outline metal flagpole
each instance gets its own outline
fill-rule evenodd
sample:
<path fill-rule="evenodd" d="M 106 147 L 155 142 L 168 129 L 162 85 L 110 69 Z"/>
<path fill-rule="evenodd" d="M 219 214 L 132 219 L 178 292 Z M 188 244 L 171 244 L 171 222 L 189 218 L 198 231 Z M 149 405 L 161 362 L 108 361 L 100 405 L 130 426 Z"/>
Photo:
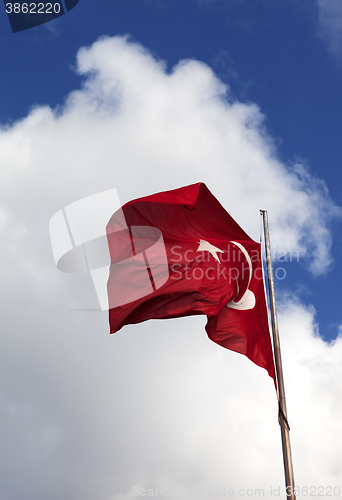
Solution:
<path fill-rule="evenodd" d="M 274 354 L 278 389 L 279 423 L 281 428 L 281 432 L 283 455 L 285 476 L 286 492 L 286 498 L 289 500 L 296 500 L 294 491 L 295 485 L 294 480 L 289 432 L 290 428 L 288 423 L 286 405 L 282 365 L 280 348 L 278 324 L 277 319 L 273 272 L 268 221 L 268 215 L 266 210 L 259 210 L 263 218 L 266 253 L 268 283 L 271 313 L 273 340 Z"/>

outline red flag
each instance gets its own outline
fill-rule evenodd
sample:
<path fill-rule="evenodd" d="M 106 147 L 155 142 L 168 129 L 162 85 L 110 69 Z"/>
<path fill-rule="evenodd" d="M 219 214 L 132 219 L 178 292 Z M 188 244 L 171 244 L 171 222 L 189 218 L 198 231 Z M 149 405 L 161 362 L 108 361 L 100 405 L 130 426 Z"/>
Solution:
<path fill-rule="evenodd" d="M 221 346 L 245 355 L 255 363 L 265 369 L 275 381 L 275 373 L 268 321 L 261 261 L 261 247 L 248 236 L 225 210 L 202 182 L 171 191 L 159 193 L 129 202 L 113 215 L 107 226 L 107 236 L 111 260 L 108 288 L 110 330 L 112 334 L 127 324 L 137 323 L 150 319 L 161 319 L 203 314 L 208 318 L 206 329 L 209 338 Z"/>

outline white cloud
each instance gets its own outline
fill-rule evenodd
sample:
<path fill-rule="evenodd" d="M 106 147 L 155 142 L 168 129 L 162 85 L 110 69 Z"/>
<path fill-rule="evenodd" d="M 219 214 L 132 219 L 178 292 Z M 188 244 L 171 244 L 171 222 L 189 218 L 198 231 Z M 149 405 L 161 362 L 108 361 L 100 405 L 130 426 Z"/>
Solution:
<path fill-rule="evenodd" d="M 52 212 L 63 204 L 110 187 L 117 187 L 121 199 L 126 200 L 142 194 L 204 180 L 234 217 L 257 239 L 259 208 L 269 209 L 273 243 L 279 248 L 286 250 L 298 248 L 312 258 L 312 268 L 317 272 L 323 272 L 329 262 L 330 235 L 325 222 L 338 211 L 329 198 L 325 185 L 311 176 L 300 165 L 291 171 L 277 159 L 275 147 L 264 129 L 263 116 L 256 105 L 237 102 L 229 97 L 229 91 L 215 76 L 208 66 L 193 60 L 183 61 L 168 74 L 164 62 L 158 62 L 143 48 L 122 38 L 106 38 L 78 52 L 78 72 L 86 77 L 83 89 L 70 93 L 65 104 L 56 110 L 39 106 L 26 118 L 0 134 L 2 164 L 12 171 L 6 175 L 9 181 L 18 175 L 18 168 L 26 171 L 20 178 L 26 183 L 27 174 L 32 187 L 44 186 L 45 197 L 50 200 Z"/>
<path fill-rule="evenodd" d="M 0 364 L 2 444 L 0 498 L 36 500 L 68 498 L 87 500 L 117 500 L 132 498 L 132 487 L 181 489 L 180 498 L 189 498 L 188 487 L 233 488 L 264 488 L 267 499 L 271 487 L 283 486 L 282 460 L 274 388 L 267 374 L 244 357 L 220 348 L 205 337 L 203 318 L 188 318 L 130 326 L 110 337 L 106 314 L 73 312 L 69 309 L 97 306 L 88 277 L 63 274 L 55 270 L 48 234 L 48 220 L 64 205 L 115 186 L 122 201 L 203 180 L 242 226 L 257 240 L 259 225 L 259 208 L 268 208 L 271 221 L 273 244 L 285 250 L 300 248 L 315 272 L 324 272 L 329 263 L 331 237 L 326 224 L 338 212 L 322 182 L 312 177 L 300 164 L 290 169 L 278 160 L 274 146 L 263 125 L 263 117 L 257 106 L 234 101 L 226 88 L 207 66 L 197 61 L 183 61 L 170 72 L 140 46 L 121 37 L 103 39 L 78 53 L 78 72 L 85 77 L 82 89 L 70 93 L 65 103 L 56 110 L 38 106 L 14 126 L 3 127 L 0 133 L 1 193 L 1 257 L 4 265 L 1 270 L 3 318 L 2 348 Z M 289 415 L 292 428 L 294 459 L 298 485 L 336 485 L 340 480 L 340 430 L 341 396 L 340 378 L 341 338 L 329 346 L 317 336 L 313 310 L 287 301 L 280 315 Z"/>
<path fill-rule="evenodd" d="M 285 354 L 284 364 L 287 375 L 288 388 L 292 387 L 293 395 L 290 410 L 294 424 L 292 431 L 293 439 L 296 444 L 297 465 L 299 473 L 303 477 L 297 480 L 298 484 L 305 485 L 309 478 L 322 478 L 323 484 L 325 479 L 325 484 L 338 484 L 342 474 L 341 460 L 342 456 L 341 417 L 342 407 L 339 402 L 342 395 L 342 370 L 341 366 L 342 352 L 342 337 L 340 336 L 333 342 L 329 344 L 323 341 L 319 334 L 313 307 L 305 308 L 296 302 L 288 300 L 281 309 L 281 318 L 280 322 L 284 337 L 283 341 Z M 315 434 L 314 447 L 310 442 L 309 433 Z"/>
<path fill-rule="evenodd" d="M 320 33 L 321 37 L 325 40 L 331 52 L 335 55 L 340 55 L 342 47 L 342 3 L 338 0 L 317 0 L 318 4 L 319 23 Z"/>

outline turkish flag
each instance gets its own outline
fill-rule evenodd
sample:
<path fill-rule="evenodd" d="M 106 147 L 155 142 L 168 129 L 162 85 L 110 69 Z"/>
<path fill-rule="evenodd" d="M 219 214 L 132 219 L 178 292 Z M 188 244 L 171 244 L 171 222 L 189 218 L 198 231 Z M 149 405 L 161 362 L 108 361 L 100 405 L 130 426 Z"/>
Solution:
<path fill-rule="evenodd" d="M 159 193 L 129 202 L 113 215 L 107 226 L 107 237 L 111 259 L 108 289 L 110 332 L 114 333 L 127 324 L 137 323 L 150 319 L 162 319 L 204 314 L 208 317 L 206 328 L 209 338 L 221 346 L 245 355 L 255 363 L 265 369 L 275 381 L 275 373 L 269 328 L 261 259 L 261 246 L 249 237 L 225 210 L 202 182 L 171 191 Z"/>

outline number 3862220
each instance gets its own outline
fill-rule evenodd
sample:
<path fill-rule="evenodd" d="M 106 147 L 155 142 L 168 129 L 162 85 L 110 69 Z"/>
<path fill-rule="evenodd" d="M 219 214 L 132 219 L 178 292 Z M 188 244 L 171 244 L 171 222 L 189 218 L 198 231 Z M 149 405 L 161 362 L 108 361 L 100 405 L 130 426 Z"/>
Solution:
<path fill-rule="evenodd" d="M 24 4 L 16 3 L 6 3 L 6 12 L 11 15 L 12 13 L 17 14 L 21 13 L 24 14 L 54 14 L 52 13 L 58 14 L 60 13 L 61 7 L 60 3 L 37 3 L 39 4 L 33 3 L 22 3 Z"/>

